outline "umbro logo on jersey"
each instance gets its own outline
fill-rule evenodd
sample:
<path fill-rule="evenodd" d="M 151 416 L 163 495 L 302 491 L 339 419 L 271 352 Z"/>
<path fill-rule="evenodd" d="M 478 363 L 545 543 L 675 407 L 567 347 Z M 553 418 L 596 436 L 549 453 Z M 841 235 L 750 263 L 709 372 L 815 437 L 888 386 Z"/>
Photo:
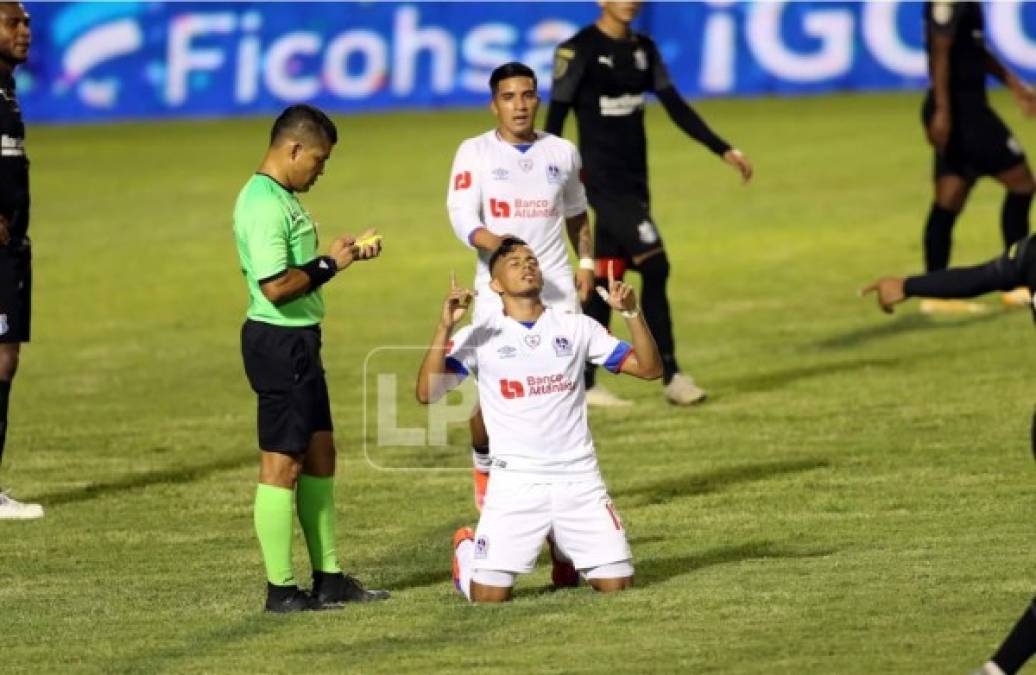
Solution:
<path fill-rule="evenodd" d="M 514 358 L 517 354 L 517 350 L 514 346 L 506 345 L 497 349 L 497 353 L 500 359 Z"/>
<path fill-rule="evenodd" d="M 562 179 L 561 172 L 557 165 L 552 164 L 547 166 L 546 171 L 547 179 L 548 183 L 555 184 L 560 183 Z"/>
<path fill-rule="evenodd" d="M 610 68 L 614 68 L 613 56 L 609 56 L 599 55 L 598 58 L 598 63 L 605 65 Z"/>
<path fill-rule="evenodd" d="M 540 335 L 536 334 L 529 334 L 524 336 L 523 340 L 527 346 L 531 349 L 537 348 L 541 341 Z"/>
<path fill-rule="evenodd" d="M 454 190 L 462 190 L 470 188 L 472 184 L 472 179 L 470 171 L 463 171 L 463 172 L 456 174 L 453 182 Z"/>
<path fill-rule="evenodd" d="M 572 345 L 568 338 L 561 336 L 555 336 L 553 343 L 554 350 L 557 357 L 568 356 L 572 356 Z"/>
<path fill-rule="evenodd" d="M 503 181 L 509 179 L 509 170 L 502 168 L 498 168 L 493 170 L 491 174 L 494 180 Z"/>
<path fill-rule="evenodd" d="M 510 204 L 502 200 L 490 199 L 490 211 L 492 216 L 496 218 L 509 218 L 511 214 L 511 209 Z"/>
<path fill-rule="evenodd" d="M 502 396 L 506 399 L 510 399 L 521 398 L 525 396 L 525 391 L 521 382 L 504 379 L 500 379 L 500 389 Z"/>

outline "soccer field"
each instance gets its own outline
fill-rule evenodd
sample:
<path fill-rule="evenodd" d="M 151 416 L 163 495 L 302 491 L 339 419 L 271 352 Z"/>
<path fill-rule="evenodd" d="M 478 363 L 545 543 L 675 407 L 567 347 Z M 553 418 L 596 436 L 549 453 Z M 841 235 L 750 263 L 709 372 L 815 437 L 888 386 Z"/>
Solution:
<path fill-rule="evenodd" d="M 263 616 L 264 578 L 251 513 L 257 467 L 253 397 L 243 376 L 237 337 L 247 299 L 229 226 L 234 197 L 262 155 L 270 119 L 30 128 L 28 147 L 33 161 L 34 335 L 14 386 L 4 481 L 18 498 L 44 503 L 48 517 L 33 523 L 0 522 L 0 658 L 5 672 L 460 672 L 654 672 L 791 673 L 966 672 L 984 662 L 1032 596 L 1033 464 L 1027 433 L 1033 401 L 1032 318 L 989 297 L 985 316 L 926 319 L 912 302 L 888 318 L 854 291 L 880 273 L 908 273 L 920 267 L 920 228 L 930 201 L 930 154 L 922 139 L 916 94 L 703 102 L 702 115 L 757 162 L 757 179 L 744 189 L 732 171 L 673 127 L 658 107 L 648 114 L 654 211 L 675 266 L 670 282 L 680 361 L 712 395 L 706 406 L 686 411 L 664 405 L 659 385 L 621 377 L 607 382 L 637 406 L 591 413 L 591 422 L 606 480 L 631 536 L 638 588 L 609 598 L 582 589 L 551 593 L 548 564 L 519 582 L 516 601 L 505 607 L 471 607 L 450 583 L 450 534 L 476 518 L 466 471 L 378 471 L 363 458 L 364 360 L 375 347 L 421 344 L 432 334 L 451 269 L 469 279 L 475 262 L 451 233 L 443 205 L 450 164 L 458 142 L 493 125 L 486 110 L 337 117 L 342 139 L 324 177 L 303 201 L 321 224 L 323 238 L 376 226 L 386 237 L 382 259 L 352 268 L 326 287 L 325 359 L 337 427 L 340 554 L 347 570 L 394 594 L 388 603 L 292 616 Z M 982 182 L 958 226 L 953 263 L 980 262 L 999 251 L 1000 188 Z M 468 467 L 466 432 L 459 425 L 449 447 L 378 457 L 385 464 L 431 467 Z M 402 353 L 390 363 L 403 374 L 400 419 L 418 419 L 409 392 L 420 355 Z M 1036 150 L 1036 129 L 998 92 L 996 105 L 1029 150 Z M 308 565 L 299 536 L 295 572 L 306 582 Z"/>

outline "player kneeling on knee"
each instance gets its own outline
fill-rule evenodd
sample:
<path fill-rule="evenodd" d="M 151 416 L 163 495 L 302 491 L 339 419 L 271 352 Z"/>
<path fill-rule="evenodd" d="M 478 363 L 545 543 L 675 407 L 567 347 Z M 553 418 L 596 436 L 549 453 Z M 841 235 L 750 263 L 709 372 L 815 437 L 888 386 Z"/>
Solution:
<path fill-rule="evenodd" d="M 491 290 L 502 298 L 503 312 L 485 317 L 451 335 L 472 301 L 473 293 L 451 282 L 438 325 L 420 369 L 416 398 L 425 405 L 437 401 L 469 375 L 476 376 L 485 423 L 489 434 L 493 472 L 477 529 L 462 528 L 454 534 L 454 583 L 473 602 L 499 602 L 509 600 L 516 575 L 531 572 L 544 542 L 549 537 L 559 556 L 566 557 L 596 591 L 620 591 L 633 584 L 634 569 L 625 530 L 601 477 L 587 418 L 583 373 L 587 362 L 644 379 L 657 379 L 663 371 L 657 347 L 639 311 L 633 288 L 610 275 L 606 301 L 626 318 L 631 344 L 613 337 L 596 321 L 584 315 L 557 312 L 542 303 L 543 278 L 535 254 L 522 240 L 508 236 L 490 258 Z"/>

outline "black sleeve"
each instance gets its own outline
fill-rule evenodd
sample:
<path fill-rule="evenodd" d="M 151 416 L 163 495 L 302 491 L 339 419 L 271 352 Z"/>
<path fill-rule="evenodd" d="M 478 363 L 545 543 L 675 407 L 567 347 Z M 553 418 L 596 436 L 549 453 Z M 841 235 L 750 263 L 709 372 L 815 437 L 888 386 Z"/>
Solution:
<path fill-rule="evenodd" d="M 909 277 L 905 280 L 904 291 L 909 297 L 954 298 L 970 298 L 994 291 L 1008 291 L 1024 284 L 1018 265 L 1009 253 L 1001 257 L 981 265 L 943 270 L 922 275 Z"/>
<path fill-rule="evenodd" d="M 570 103 L 560 101 L 552 99 L 549 105 L 544 128 L 545 131 L 556 136 L 562 136 L 565 119 L 571 107 Z"/>
<path fill-rule="evenodd" d="M 555 51 L 551 100 L 570 104 L 574 102 L 582 79 L 586 69 L 586 60 L 588 56 L 586 48 L 578 49 L 572 41 L 561 44 Z"/>
<path fill-rule="evenodd" d="M 728 143 L 713 132 L 699 115 L 694 110 L 679 94 L 673 86 L 655 92 L 669 116 L 677 126 L 692 138 L 706 146 L 715 154 L 722 155 L 732 148 Z"/>
<path fill-rule="evenodd" d="M 958 25 L 966 9 L 961 2 L 933 2 L 925 13 L 926 23 L 931 32 L 953 38 L 956 34 Z"/>

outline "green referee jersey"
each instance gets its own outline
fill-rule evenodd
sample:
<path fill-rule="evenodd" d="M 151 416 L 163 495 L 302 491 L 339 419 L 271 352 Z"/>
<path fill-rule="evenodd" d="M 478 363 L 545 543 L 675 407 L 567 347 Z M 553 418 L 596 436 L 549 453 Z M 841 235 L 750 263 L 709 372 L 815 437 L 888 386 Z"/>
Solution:
<path fill-rule="evenodd" d="M 264 174 L 254 174 L 238 195 L 234 210 L 234 233 L 241 267 L 251 297 L 246 317 L 260 322 L 287 327 L 311 326 L 320 323 L 325 313 L 324 303 L 319 289 L 307 293 L 293 301 L 276 306 L 263 295 L 259 284 L 286 272 L 289 267 L 298 267 L 317 257 L 318 236 L 315 222 L 297 199 L 295 194 Z"/>

